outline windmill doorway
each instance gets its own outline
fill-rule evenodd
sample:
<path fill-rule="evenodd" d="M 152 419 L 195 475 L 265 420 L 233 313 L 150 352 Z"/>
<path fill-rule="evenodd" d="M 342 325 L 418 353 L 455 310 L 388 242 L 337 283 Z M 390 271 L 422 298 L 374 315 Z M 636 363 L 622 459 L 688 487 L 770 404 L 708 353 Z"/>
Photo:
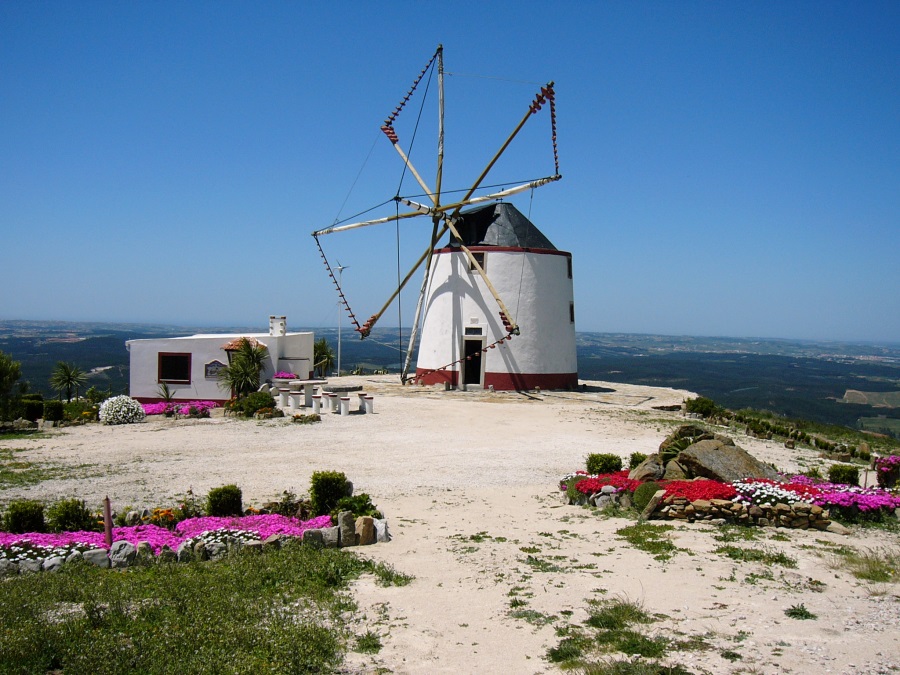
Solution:
<path fill-rule="evenodd" d="M 483 369 L 482 350 L 484 346 L 484 337 L 464 337 L 464 354 L 465 356 L 463 374 L 463 382 L 464 388 L 470 385 L 477 386 L 482 386 L 483 382 Z"/>

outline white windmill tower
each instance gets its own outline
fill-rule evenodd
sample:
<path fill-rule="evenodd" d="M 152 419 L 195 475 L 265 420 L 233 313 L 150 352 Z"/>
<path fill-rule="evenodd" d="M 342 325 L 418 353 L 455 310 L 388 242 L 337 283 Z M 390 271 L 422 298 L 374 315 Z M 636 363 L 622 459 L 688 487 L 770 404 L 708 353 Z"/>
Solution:
<path fill-rule="evenodd" d="M 399 207 L 396 215 L 360 222 L 333 225 L 313 233 L 329 273 L 356 329 L 364 339 L 423 262 L 425 269 L 401 380 L 465 388 L 482 386 L 496 389 L 571 388 L 577 384 L 571 253 L 558 250 L 521 212 L 501 199 L 559 180 L 553 82 L 548 84 L 536 95 L 522 119 L 462 198 L 447 204 L 442 202 L 443 143 L 443 52 L 440 46 L 399 105 L 381 127 L 409 171 L 423 189 L 431 204 L 419 203 L 399 195 L 394 198 Z M 360 326 L 352 312 L 320 244 L 319 236 L 423 215 L 431 218 L 433 231 L 427 248 L 380 311 Z M 555 174 L 488 194 L 475 196 L 486 176 L 528 120 L 549 104 Z M 438 149 L 436 182 L 433 188 L 424 181 L 401 146 L 393 124 L 426 73 L 436 68 L 438 77 Z M 421 324 L 421 341 L 414 378 L 408 375 Z M 399 213 L 400 203 L 413 210 Z M 449 234 L 449 241 L 441 245 L 443 237 Z"/>

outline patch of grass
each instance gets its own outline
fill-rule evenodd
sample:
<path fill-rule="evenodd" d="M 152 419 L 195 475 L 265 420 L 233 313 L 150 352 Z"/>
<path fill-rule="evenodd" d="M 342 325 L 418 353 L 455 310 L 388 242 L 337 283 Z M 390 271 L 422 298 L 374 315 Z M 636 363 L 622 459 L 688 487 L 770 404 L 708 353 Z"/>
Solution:
<path fill-rule="evenodd" d="M 723 650 L 720 654 L 721 657 L 729 661 L 734 662 L 742 659 L 742 655 L 736 651 L 730 650 Z"/>
<path fill-rule="evenodd" d="M 684 551 L 673 544 L 666 533 L 674 529 L 672 525 L 655 525 L 645 522 L 641 522 L 636 524 L 616 530 L 616 534 L 623 538 L 635 547 L 651 554 L 657 560 L 664 561 L 670 559 L 676 552 Z"/>
<path fill-rule="evenodd" d="M 354 651 L 361 653 L 372 654 L 377 653 L 382 649 L 382 644 L 379 635 L 371 631 L 367 631 L 364 635 L 357 636 Z"/>
<path fill-rule="evenodd" d="M 96 474 L 84 470 L 94 466 L 89 464 L 66 466 L 33 462 L 16 458 L 16 453 L 25 452 L 23 448 L 0 448 L 0 489 L 26 487 L 46 481 L 64 477 L 89 477 Z"/>
<path fill-rule="evenodd" d="M 563 568 L 553 563 L 531 555 L 528 555 L 524 561 L 534 570 L 538 572 L 558 572 L 563 571 Z"/>
<path fill-rule="evenodd" d="M 385 563 L 373 563 L 371 571 L 376 577 L 378 585 L 386 587 L 395 586 L 399 587 L 408 585 L 416 577 L 399 572 L 389 564 Z"/>
<path fill-rule="evenodd" d="M 765 547 L 757 549 L 749 549 L 736 546 L 723 546 L 718 548 L 714 551 L 719 554 L 740 562 L 760 562 L 767 565 L 777 564 L 787 568 L 797 568 L 797 561 L 784 553 Z"/>
<path fill-rule="evenodd" d="M 839 565 L 849 571 L 855 577 L 867 581 L 877 583 L 895 583 L 900 581 L 900 549 L 892 549 L 885 547 L 876 549 L 868 549 L 861 552 L 853 551 L 841 554 Z"/>
<path fill-rule="evenodd" d="M 343 550 L 311 548 L 292 543 L 279 550 L 253 556 L 239 556 L 216 562 L 133 567 L 119 574 L 84 564 L 67 565 L 58 573 L 14 577 L 0 584 L 0 625 L 4 626 L 0 672 L 116 672 L 167 673 L 175 662 L 183 672 L 211 673 L 225 667 L 231 672 L 277 673 L 288 672 L 328 672 L 339 667 L 342 652 L 357 641 L 345 628 L 356 607 L 347 591 L 349 581 L 375 569 L 373 564 Z M 370 635 L 360 643 L 370 649 L 375 645 Z"/>
<path fill-rule="evenodd" d="M 811 612 L 802 603 L 797 605 L 792 606 L 785 611 L 785 615 L 791 618 L 801 620 L 814 620 L 818 616 Z"/>
<path fill-rule="evenodd" d="M 647 624 L 652 622 L 653 618 L 646 612 L 640 604 L 619 598 L 608 601 L 590 601 L 589 617 L 585 620 L 585 624 L 593 628 L 604 630 L 618 630 L 635 623 Z"/>
<path fill-rule="evenodd" d="M 595 636 L 598 644 L 607 646 L 612 651 L 616 651 L 631 655 L 639 655 L 646 658 L 657 658 L 663 656 L 669 643 L 667 639 L 659 637 L 649 637 L 630 629 L 622 629 L 603 632 Z"/>
<path fill-rule="evenodd" d="M 720 527 L 718 534 L 714 535 L 713 539 L 725 543 L 729 543 L 737 541 L 754 541 L 760 538 L 760 528 L 735 525 L 724 525 Z"/>
<path fill-rule="evenodd" d="M 584 665 L 578 671 L 583 675 L 692 675 L 692 672 L 678 664 L 670 665 L 664 665 L 654 661 L 648 661 L 638 660 L 634 661 L 622 660 L 610 660 Z"/>
<path fill-rule="evenodd" d="M 522 619 L 531 624 L 537 626 L 543 626 L 556 620 L 556 616 L 544 614 L 536 610 L 530 609 L 520 609 L 510 612 L 510 617 L 517 619 Z"/>

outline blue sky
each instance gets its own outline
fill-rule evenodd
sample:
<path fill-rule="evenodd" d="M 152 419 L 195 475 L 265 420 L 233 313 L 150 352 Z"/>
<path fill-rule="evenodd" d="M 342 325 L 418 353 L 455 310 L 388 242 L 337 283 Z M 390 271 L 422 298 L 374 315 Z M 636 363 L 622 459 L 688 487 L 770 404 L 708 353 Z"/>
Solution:
<path fill-rule="evenodd" d="M 287 314 L 290 327 L 337 325 L 337 301 L 309 233 L 393 197 L 403 168 L 378 127 L 441 42 L 448 74 L 445 188 L 466 188 L 523 114 L 541 82 L 556 81 L 561 181 L 511 200 L 560 248 L 574 253 L 578 330 L 900 342 L 900 4 L 895 2 L 305 3 L 0 2 L 0 231 L 5 288 L 0 298 L 0 318 L 162 322 L 205 326 L 264 325 L 269 314 Z M 363 318 L 379 308 L 397 282 L 398 230 L 391 225 L 322 238 L 328 256 L 346 265 L 343 284 L 355 312 Z M 487 183 L 533 179 L 553 173 L 547 112 L 532 118 Z M 434 175 L 434 89 L 428 94 L 412 158 L 430 183 Z M 398 229 L 402 274 L 427 245 L 429 224 L 415 221 Z M 396 125 L 404 143 L 410 140 L 421 100 L 414 97 Z M 403 322 L 410 321 L 417 280 L 403 296 Z M 420 193 L 407 174 L 399 192 Z M 395 307 L 382 322 L 397 325 Z"/>

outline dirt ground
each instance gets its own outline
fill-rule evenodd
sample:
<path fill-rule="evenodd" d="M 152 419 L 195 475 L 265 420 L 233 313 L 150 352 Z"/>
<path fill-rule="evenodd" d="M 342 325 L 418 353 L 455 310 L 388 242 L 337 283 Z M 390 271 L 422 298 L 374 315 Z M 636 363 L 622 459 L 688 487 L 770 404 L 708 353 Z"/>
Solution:
<path fill-rule="evenodd" d="M 97 424 L 58 430 L 38 439 L 0 441 L 0 448 L 20 448 L 16 458 L 63 468 L 61 477 L 26 488 L 0 490 L 0 502 L 25 495 L 46 500 L 75 495 L 93 505 L 108 494 L 115 509 L 172 505 L 189 489 L 199 494 L 227 482 L 241 485 L 245 503 L 260 505 L 289 488 L 304 494 L 313 470 L 341 470 L 384 511 L 394 540 L 359 551 L 416 578 L 409 586 L 382 588 L 366 577 L 355 584 L 353 591 L 361 609 L 355 631 L 379 633 L 383 647 L 376 655 L 349 654 L 347 672 L 444 673 L 550 673 L 559 669 L 546 658 L 547 650 L 560 642 L 559 629 L 584 622 L 589 599 L 624 598 L 639 602 L 660 620 L 639 630 L 679 640 L 701 635 L 700 648 L 669 651 L 669 659 L 697 673 L 900 673 L 900 602 L 897 585 L 860 582 L 841 566 L 838 546 L 871 551 L 900 548 L 900 536 L 856 527 L 849 535 L 766 529 L 758 540 L 742 545 L 786 553 L 797 561 L 796 569 L 736 561 L 716 552 L 718 527 L 678 523 L 669 534 L 681 551 L 665 562 L 633 547 L 615 533 L 634 522 L 566 504 L 556 487 L 562 474 L 582 468 L 588 452 L 612 452 L 627 460 L 632 452 L 652 453 L 672 427 L 685 421 L 681 414 L 654 409 L 681 402 L 690 392 L 591 381 L 580 391 L 515 393 L 460 392 L 401 386 L 390 376 L 342 378 L 340 384 L 358 384 L 374 396 L 374 414 L 326 415 L 321 424 L 297 425 L 288 420 L 248 421 L 216 415 L 207 420 L 149 419 L 143 424 L 108 427 Z M 741 447 L 786 472 L 821 462 L 806 451 L 729 432 Z M 785 610 L 802 603 L 817 620 L 788 619 Z"/>

